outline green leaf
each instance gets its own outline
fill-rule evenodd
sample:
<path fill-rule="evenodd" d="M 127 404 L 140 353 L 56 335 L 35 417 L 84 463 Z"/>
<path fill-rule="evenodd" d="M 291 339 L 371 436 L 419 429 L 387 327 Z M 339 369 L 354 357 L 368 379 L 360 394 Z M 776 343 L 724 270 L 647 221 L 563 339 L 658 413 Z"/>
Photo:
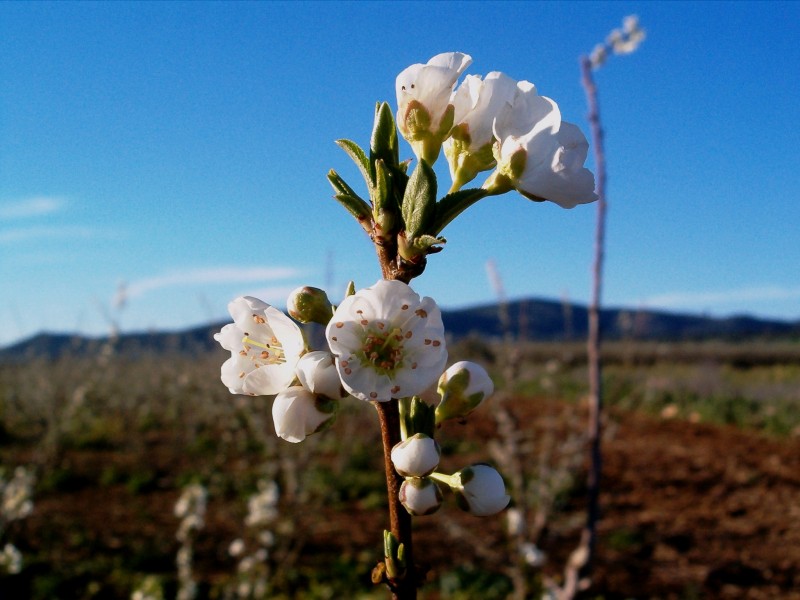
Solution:
<path fill-rule="evenodd" d="M 361 199 L 359 195 L 343 180 L 335 170 L 331 169 L 328 174 L 327 177 L 332 186 L 337 194 L 345 194 Z"/>
<path fill-rule="evenodd" d="M 436 176 L 433 169 L 422 159 L 417 165 L 408 181 L 402 203 L 401 211 L 404 222 L 407 238 L 413 238 L 428 233 L 436 215 L 436 201 L 437 185 Z"/>
<path fill-rule="evenodd" d="M 367 229 L 367 224 L 370 220 L 371 216 L 371 212 L 369 206 L 360 198 L 356 196 L 351 196 L 347 194 L 337 194 L 333 197 L 347 209 L 350 214 L 355 217 L 364 228 Z"/>
<path fill-rule="evenodd" d="M 336 140 L 336 144 L 340 146 L 351 158 L 359 168 L 368 188 L 371 189 L 374 185 L 369 158 L 363 150 L 353 141 L 344 139 Z"/>
<path fill-rule="evenodd" d="M 389 168 L 393 169 L 397 167 L 399 163 L 399 153 L 397 131 L 392 111 L 388 103 L 384 102 L 376 105 L 375 121 L 370 142 L 370 161 L 374 165 L 376 160 L 380 159 L 384 161 Z"/>
<path fill-rule="evenodd" d="M 376 227 L 376 235 L 384 239 L 390 239 L 396 231 L 398 207 L 392 188 L 392 179 L 387 167 L 382 159 L 377 159 L 375 163 L 376 169 L 375 186 L 371 191 L 371 198 L 373 206 L 373 217 Z"/>
<path fill-rule="evenodd" d="M 435 217 L 431 226 L 430 231 L 431 235 L 438 235 L 449 223 L 470 206 L 479 200 L 490 194 L 487 190 L 480 188 L 474 188 L 470 189 L 462 190 L 446 195 L 436 205 Z"/>

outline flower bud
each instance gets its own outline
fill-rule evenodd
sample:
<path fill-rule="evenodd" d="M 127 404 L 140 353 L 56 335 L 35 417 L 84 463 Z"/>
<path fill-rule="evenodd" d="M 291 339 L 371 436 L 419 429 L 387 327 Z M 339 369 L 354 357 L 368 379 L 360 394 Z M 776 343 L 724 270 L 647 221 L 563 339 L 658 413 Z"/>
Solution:
<path fill-rule="evenodd" d="M 437 511 L 442 504 L 443 496 L 439 487 L 431 478 L 417 478 L 416 477 L 406 479 L 401 486 L 399 493 L 399 499 L 410 515 L 417 516 L 422 516 L 431 514 Z"/>
<path fill-rule="evenodd" d="M 485 369 L 478 364 L 466 361 L 461 361 L 454 364 L 443 373 L 439 380 L 438 389 L 441 399 L 436 409 L 436 423 L 438 424 L 448 419 L 455 418 L 463 418 L 473 411 L 482 401 L 493 393 L 494 389 L 492 381 Z"/>
<path fill-rule="evenodd" d="M 298 362 L 296 369 L 296 374 L 302 386 L 314 394 L 322 395 L 335 400 L 343 399 L 348 395 L 343 388 L 335 363 L 333 355 L 326 351 L 312 351 L 302 356 Z"/>
<path fill-rule="evenodd" d="M 452 490 L 456 495 L 460 507 L 476 516 L 488 516 L 498 513 L 507 506 L 510 500 L 510 496 L 506 494 L 504 482 L 500 474 L 493 467 L 483 464 L 476 464 L 461 470 L 453 475 L 450 484 Z"/>
<path fill-rule="evenodd" d="M 391 452 L 391 459 L 397 472 L 404 477 L 425 477 L 434 471 L 438 465 L 441 453 L 438 443 L 433 438 L 421 433 L 417 433 L 394 446 Z"/>
<path fill-rule="evenodd" d="M 325 291 L 318 288 L 307 286 L 303 286 L 293 291 L 290 295 L 287 301 L 287 311 L 290 316 L 301 323 L 306 323 L 315 322 L 326 326 L 333 314 L 333 309 Z"/>
<path fill-rule="evenodd" d="M 274 401 L 272 411 L 276 434 L 280 437 L 290 442 L 297 443 L 303 441 L 307 436 L 327 428 L 334 421 L 338 407 L 338 402 L 321 396 L 317 396 L 301 386 L 293 386 L 277 394 Z"/>

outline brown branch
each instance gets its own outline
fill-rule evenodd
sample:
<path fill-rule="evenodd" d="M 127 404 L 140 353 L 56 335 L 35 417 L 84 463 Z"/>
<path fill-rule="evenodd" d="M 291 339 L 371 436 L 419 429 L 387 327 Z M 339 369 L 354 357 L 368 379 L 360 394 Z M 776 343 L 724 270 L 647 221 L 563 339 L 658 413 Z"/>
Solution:
<path fill-rule="evenodd" d="M 399 404 L 396 398 L 386 402 L 375 402 L 380 424 L 388 498 L 390 531 L 404 547 L 406 570 L 402 576 L 394 579 L 386 578 L 391 591 L 393 600 L 417 600 L 418 575 L 413 560 L 411 517 L 399 501 L 399 492 L 403 479 L 396 471 L 391 460 L 391 450 L 401 439 Z M 376 249 L 383 277 L 388 280 L 398 279 L 407 283 L 410 278 L 406 279 L 397 264 L 396 245 L 390 247 L 376 243 Z"/>

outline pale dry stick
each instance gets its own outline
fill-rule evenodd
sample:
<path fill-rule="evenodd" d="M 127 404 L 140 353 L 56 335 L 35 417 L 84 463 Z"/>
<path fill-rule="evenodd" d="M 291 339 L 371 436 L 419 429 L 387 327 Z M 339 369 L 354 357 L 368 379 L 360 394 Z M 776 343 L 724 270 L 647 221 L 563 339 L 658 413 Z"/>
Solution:
<path fill-rule="evenodd" d="M 605 229 L 606 206 L 605 193 L 605 162 L 603 148 L 603 133 L 600 121 L 596 86 L 591 74 L 592 61 L 584 55 L 581 59 L 582 84 L 586 93 L 589 110 L 588 116 L 595 159 L 596 191 L 598 197 L 592 273 L 592 295 L 588 313 L 588 326 L 587 353 L 589 388 L 589 410 L 587 431 L 589 448 L 589 462 L 587 478 L 587 497 L 586 520 L 578 546 L 571 554 L 565 567 L 563 585 L 555 591 L 559 600 L 570 600 L 582 589 L 588 585 L 587 575 L 592 563 L 596 547 L 597 523 L 599 516 L 599 495 L 602 466 L 601 435 L 602 401 L 601 376 L 601 341 L 599 321 Z"/>
<path fill-rule="evenodd" d="M 587 355 L 589 379 L 589 412 L 588 421 L 589 465 L 587 477 L 587 503 L 585 524 L 578 547 L 572 552 L 565 570 L 565 581 L 558 593 L 559 600 L 568 600 L 589 585 L 588 576 L 592 566 L 597 544 L 597 523 L 599 519 L 599 500 L 602 466 L 602 420 L 603 398 L 602 392 L 600 308 L 603 278 L 603 266 L 605 250 L 605 229 L 607 206 L 605 191 L 606 183 L 606 166 L 604 148 L 604 133 L 601 124 L 597 88 L 591 71 L 604 63 L 610 50 L 619 55 L 634 52 L 644 38 L 644 31 L 639 29 L 637 17 L 625 17 L 623 31 L 613 30 L 605 44 L 598 45 L 590 56 L 585 55 L 580 58 L 581 82 L 586 95 L 596 177 L 597 211 L 592 272 L 592 295 L 588 313 L 588 324 Z"/>

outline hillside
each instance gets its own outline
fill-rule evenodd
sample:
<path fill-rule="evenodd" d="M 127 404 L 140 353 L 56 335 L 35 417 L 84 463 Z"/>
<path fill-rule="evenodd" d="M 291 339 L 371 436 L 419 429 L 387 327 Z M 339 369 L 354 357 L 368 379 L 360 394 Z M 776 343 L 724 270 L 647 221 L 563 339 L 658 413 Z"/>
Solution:
<path fill-rule="evenodd" d="M 761 319 L 745 316 L 717 318 L 657 311 L 639 311 L 621 308 L 609 308 L 601 311 L 601 327 L 607 340 L 625 339 L 671 341 L 719 339 L 729 341 L 760 339 L 800 339 L 800 320 L 795 322 Z M 508 303 L 502 312 L 496 303 L 442 312 L 446 332 L 456 340 L 476 335 L 500 338 L 509 330 L 517 340 L 546 341 L 564 341 L 585 339 L 587 333 L 588 311 L 586 306 L 539 299 L 524 299 Z M 176 332 L 125 333 L 112 341 L 115 351 L 133 355 L 148 353 L 195 353 L 217 348 L 213 336 L 225 323 L 214 323 Z M 0 362 L 11 362 L 35 357 L 52 359 L 66 354 L 80 356 L 100 354 L 110 343 L 109 338 L 93 338 L 76 335 L 42 333 L 0 350 Z"/>

